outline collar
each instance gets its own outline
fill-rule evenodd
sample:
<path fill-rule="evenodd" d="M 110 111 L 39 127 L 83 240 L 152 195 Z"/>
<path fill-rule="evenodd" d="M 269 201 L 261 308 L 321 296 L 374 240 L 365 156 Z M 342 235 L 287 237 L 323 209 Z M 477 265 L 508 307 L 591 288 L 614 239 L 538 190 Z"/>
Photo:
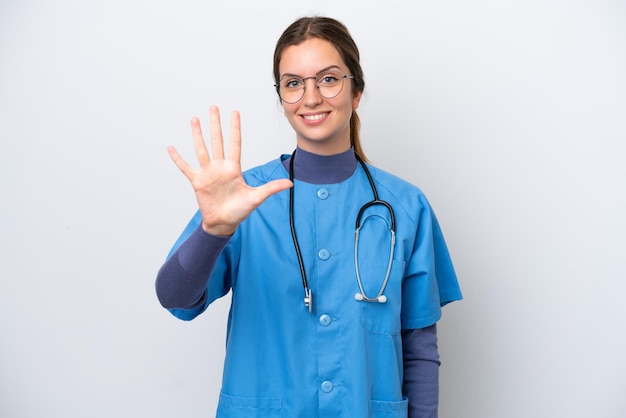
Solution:
<path fill-rule="evenodd" d="M 313 184 L 332 184 L 341 182 L 352 176 L 356 169 L 357 163 L 353 148 L 342 153 L 328 156 L 319 155 L 297 148 L 295 153 L 294 166 L 294 178 L 300 181 Z M 283 167 L 289 172 L 291 156 L 282 161 Z"/>

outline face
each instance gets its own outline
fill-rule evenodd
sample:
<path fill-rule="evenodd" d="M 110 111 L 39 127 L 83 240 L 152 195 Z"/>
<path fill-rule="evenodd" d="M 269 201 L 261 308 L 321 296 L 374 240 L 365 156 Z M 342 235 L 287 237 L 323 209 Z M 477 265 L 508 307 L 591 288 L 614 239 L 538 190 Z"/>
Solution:
<path fill-rule="evenodd" d="M 315 77 L 323 71 L 330 69 L 337 69 L 345 75 L 351 75 L 335 47 L 328 41 L 317 38 L 311 38 L 297 45 L 290 46 L 284 49 L 280 60 L 279 71 L 281 79 L 285 74 L 295 75 L 301 78 L 313 77 L 305 80 L 305 90 L 303 98 L 299 102 L 292 104 L 282 102 L 284 113 L 296 133 L 298 146 L 307 151 L 322 155 L 334 155 L 350 149 L 350 120 L 353 110 L 357 108 L 362 94 L 353 92 L 351 79 L 344 79 L 342 92 L 330 99 L 322 97 L 315 86 Z"/>

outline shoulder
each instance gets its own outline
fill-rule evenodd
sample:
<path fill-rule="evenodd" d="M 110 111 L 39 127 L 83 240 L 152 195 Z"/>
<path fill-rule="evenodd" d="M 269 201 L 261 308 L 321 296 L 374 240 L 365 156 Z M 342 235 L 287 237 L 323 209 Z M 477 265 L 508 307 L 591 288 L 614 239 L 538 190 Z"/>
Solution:
<path fill-rule="evenodd" d="M 377 187 L 381 189 L 381 193 L 387 194 L 400 200 L 414 198 L 426 199 L 426 197 L 420 188 L 412 183 L 389 172 L 372 165 L 367 164 Z"/>
<path fill-rule="evenodd" d="M 368 168 L 371 174 L 379 193 L 379 197 L 384 200 L 388 200 L 392 205 L 408 215 L 414 220 L 425 212 L 428 213 L 432 211 L 427 198 L 423 191 L 416 185 L 389 172 L 372 165 L 368 164 Z"/>
<path fill-rule="evenodd" d="M 246 170 L 243 174 L 245 180 L 248 185 L 255 187 L 269 182 L 276 179 L 284 178 L 288 178 L 288 174 L 282 163 L 282 157 L 279 157 L 264 164 Z"/>

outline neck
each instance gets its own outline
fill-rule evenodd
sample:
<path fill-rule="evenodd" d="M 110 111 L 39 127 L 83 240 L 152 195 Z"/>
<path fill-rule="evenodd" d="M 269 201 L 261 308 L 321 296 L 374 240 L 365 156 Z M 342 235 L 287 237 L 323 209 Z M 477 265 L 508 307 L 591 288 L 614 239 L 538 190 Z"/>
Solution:
<path fill-rule="evenodd" d="M 357 161 L 354 152 L 352 148 L 344 152 L 333 155 L 319 155 L 297 148 L 293 157 L 288 158 L 282 162 L 286 170 L 290 171 L 291 158 L 294 158 L 293 165 L 293 177 L 297 180 L 313 184 L 331 184 L 338 183 L 347 179 L 354 173 L 357 165 Z"/>

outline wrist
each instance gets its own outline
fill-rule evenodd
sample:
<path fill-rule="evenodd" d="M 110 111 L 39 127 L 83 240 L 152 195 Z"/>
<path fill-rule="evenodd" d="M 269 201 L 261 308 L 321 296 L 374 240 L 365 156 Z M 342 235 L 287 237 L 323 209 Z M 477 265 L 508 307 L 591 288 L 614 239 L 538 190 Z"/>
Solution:
<path fill-rule="evenodd" d="M 236 229 L 236 226 L 226 225 L 208 225 L 202 221 L 202 228 L 205 232 L 214 236 L 228 237 L 233 235 Z"/>

